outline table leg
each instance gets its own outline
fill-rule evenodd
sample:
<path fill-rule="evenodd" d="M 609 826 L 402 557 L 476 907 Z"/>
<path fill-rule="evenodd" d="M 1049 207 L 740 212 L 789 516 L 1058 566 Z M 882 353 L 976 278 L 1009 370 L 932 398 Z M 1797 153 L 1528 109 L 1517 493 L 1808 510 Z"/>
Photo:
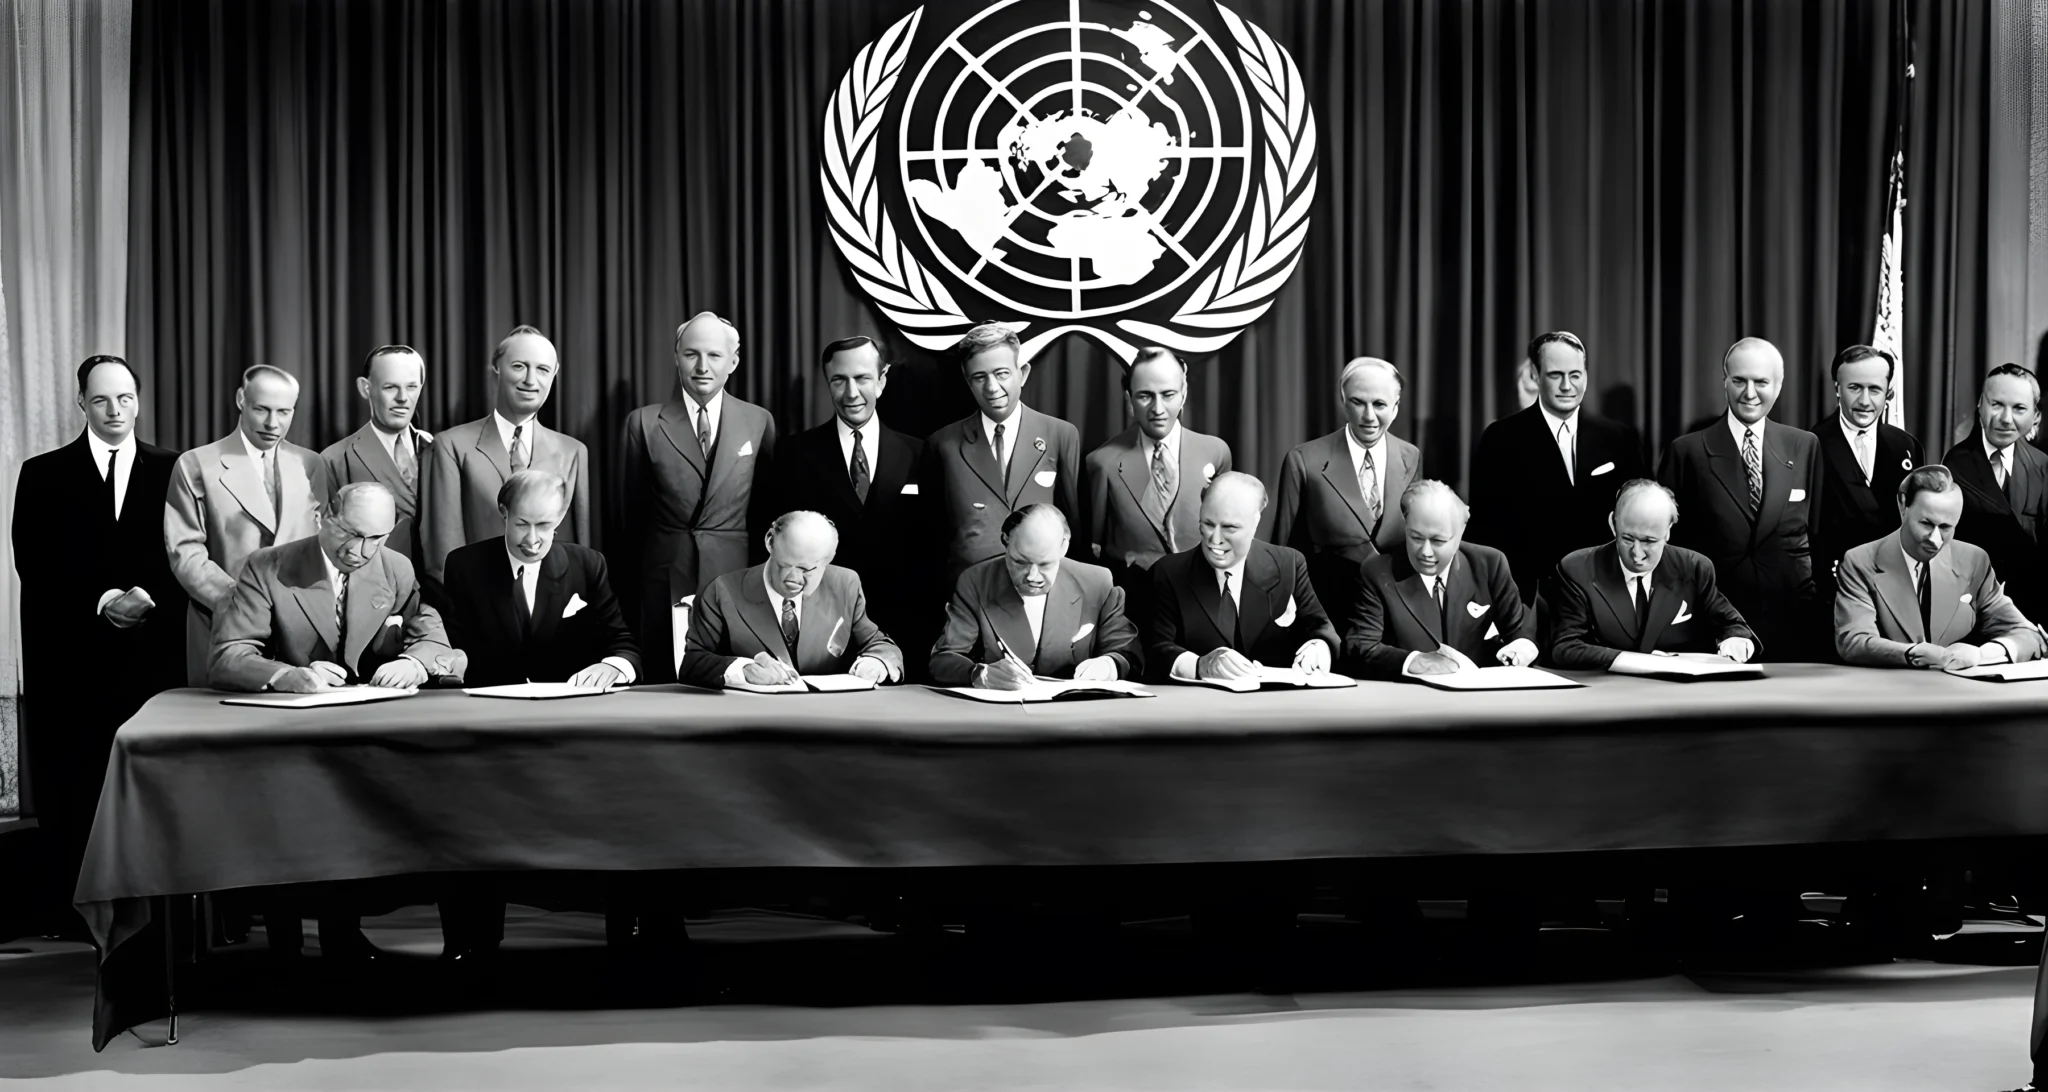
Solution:
<path fill-rule="evenodd" d="M 165 895 L 160 900 L 160 909 L 165 957 L 166 992 L 168 1019 L 168 1035 L 165 1046 L 178 1044 L 175 980 L 175 942 L 176 932 L 172 919 L 172 896 Z"/>

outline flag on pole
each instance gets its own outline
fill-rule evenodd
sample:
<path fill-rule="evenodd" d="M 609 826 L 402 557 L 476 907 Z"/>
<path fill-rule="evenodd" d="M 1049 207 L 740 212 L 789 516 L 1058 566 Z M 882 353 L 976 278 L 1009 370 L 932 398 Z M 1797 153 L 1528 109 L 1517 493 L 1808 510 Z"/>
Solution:
<path fill-rule="evenodd" d="M 1903 385 L 1903 216 L 1906 206 L 1905 181 L 1907 125 L 1913 72 L 1910 31 L 1906 0 L 1893 0 L 1891 7 L 1895 73 L 1891 87 L 1892 138 L 1886 164 L 1888 172 L 1887 219 L 1882 242 L 1875 327 L 1870 344 L 1890 354 L 1895 364 L 1895 375 L 1886 415 L 1889 424 L 1904 428 Z"/>

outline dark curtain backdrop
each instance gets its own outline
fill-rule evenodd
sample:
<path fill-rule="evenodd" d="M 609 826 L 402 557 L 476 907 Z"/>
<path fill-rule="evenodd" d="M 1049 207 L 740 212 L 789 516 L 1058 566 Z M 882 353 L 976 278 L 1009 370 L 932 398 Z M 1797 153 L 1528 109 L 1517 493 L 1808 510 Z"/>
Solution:
<path fill-rule="evenodd" d="M 158 442 L 188 447 L 227 433 L 237 373 L 257 360 L 288 367 L 308 383 L 294 440 L 320 447 L 361 423 L 351 376 L 367 348 L 395 340 L 420 346 L 432 367 L 422 424 L 435 429 L 486 413 L 485 359 L 505 329 L 526 321 L 555 337 L 565 365 L 544 419 L 593 445 L 600 475 L 614 483 L 623 415 L 672 390 L 672 329 L 700 308 L 731 316 L 745 338 L 734 393 L 769 405 L 787 431 L 825 419 L 817 347 L 853 331 L 882 336 L 898 364 L 881 411 L 891 425 L 920 435 L 970 411 L 957 377 L 892 332 L 857 293 L 826 233 L 817 176 L 822 110 L 855 52 L 912 7 L 908 0 L 440 0 L 154 0 L 137 8 L 131 351 L 145 373 Z M 1244 469 L 1270 476 L 1288 447 L 1337 425 L 1333 379 L 1349 356 L 1390 357 L 1410 375 L 1397 431 L 1423 444 L 1430 473 L 1463 486 L 1469 451 L 1486 422 L 1515 408 L 1513 373 L 1533 332 L 1570 328 L 1590 344 L 1598 409 L 1638 423 L 1655 449 L 1719 408 L 1718 355 L 1742 334 L 1777 342 L 1791 368 L 1776 418 L 1804 427 L 1831 407 L 1825 368 L 1836 348 L 1871 336 L 1893 109 L 1892 6 L 1877 0 L 1256 0 L 1236 9 L 1274 34 L 1300 63 L 1320 129 L 1320 183 L 1306 255 L 1271 313 L 1222 353 L 1195 359 L 1189 424 L 1230 440 Z M 1905 395 L 1909 426 L 1933 445 L 1969 404 L 1981 368 L 1988 0 L 1909 2 L 1920 69 L 1913 105 Z M 1072 337 L 1041 354 L 1026 399 L 1077 424 L 1092 447 L 1125 423 L 1113 357 Z"/>

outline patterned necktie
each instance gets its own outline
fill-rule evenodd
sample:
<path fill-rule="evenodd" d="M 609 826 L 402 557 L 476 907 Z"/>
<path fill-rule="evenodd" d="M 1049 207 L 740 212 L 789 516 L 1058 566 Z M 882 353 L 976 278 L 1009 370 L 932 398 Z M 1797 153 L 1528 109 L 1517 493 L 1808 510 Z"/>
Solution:
<path fill-rule="evenodd" d="M 2006 452 L 1997 452 L 1992 458 L 1995 480 L 1998 486 L 2003 490 L 2008 480 L 2005 460 Z"/>
<path fill-rule="evenodd" d="M 346 604 L 349 573 L 337 571 L 337 577 L 334 597 L 337 644 L 335 651 L 338 656 L 345 656 L 347 644 Z"/>
<path fill-rule="evenodd" d="M 120 511 L 120 497 L 117 486 L 115 473 L 118 450 L 109 451 L 103 491 L 105 510 L 111 513 L 114 520 L 118 522 Z"/>
<path fill-rule="evenodd" d="M 275 448 L 260 457 L 264 471 L 267 492 L 272 502 L 274 517 L 281 519 L 282 513 L 281 488 L 277 463 L 277 452 Z"/>
<path fill-rule="evenodd" d="M 1446 599 L 1446 576 L 1441 574 L 1433 578 L 1432 595 L 1440 615 L 1441 632 L 1444 640 L 1448 640 L 1450 633 L 1450 619 Z"/>
<path fill-rule="evenodd" d="M 1231 588 L 1233 574 L 1226 570 L 1221 573 L 1222 580 L 1221 599 L 1219 606 L 1220 621 L 1224 630 L 1224 636 L 1234 649 L 1239 643 L 1239 612 Z"/>
<path fill-rule="evenodd" d="M 417 464 L 409 429 L 397 435 L 393 443 L 392 454 L 401 481 L 409 491 L 416 487 Z"/>
<path fill-rule="evenodd" d="M 697 407 L 696 422 L 696 434 L 702 452 L 708 462 L 711 454 L 714 438 L 712 434 L 708 412 L 708 407 L 701 405 Z"/>
<path fill-rule="evenodd" d="M 863 505 L 866 501 L 870 486 L 870 467 L 864 447 L 861 429 L 855 427 L 852 431 L 852 450 L 850 471 L 852 485 L 857 497 Z"/>
<path fill-rule="evenodd" d="M 1919 571 L 1916 583 L 1919 603 L 1920 617 L 1923 629 L 1923 640 L 1934 641 L 1931 623 L 1931 587 L 1929 573 L 1931 565 L 1923 562 L 1919 567 Z"/>
<path fill-rule="evenodd" d="M 1762 492 L 1762 464 L 1754 430 L 1746 430 L 1743 449 L 1743 455 L 1748 482 L 1749 506 L 1753 515 L 1760 507 Z"/>
<path fill-rule="evenodd" d="M 1382 498 L 1371 450 L 1367 448 L 1357 470 L 1359 485 L 1375 531 L 1382 517 Z"/>
<path fill-rule="evenodd" d="M 780 624 L 783 637 L 790 654 L 792 665 L 796 662 L 798 643 L 800 634 L 795 607 L 795 600 L 791 598 L 784 598 L 782 604 Z"/>
<path fill-rule="evenodd" d="M 1557 445 L 1566 470 L 1568 479 L 1575 484 L 1575 451 L 1570 422 L 1565 422 L 1559 426 L 1557 437 Z"/>
<path fill-rule="evenodd" d="M 999 423 L 994 427 L 992 442 L 992 447 L 1000 478 L 1006 491 L 1008 487 L 1008 467 L 1004 455 L 1005 424 Z"/>
<path fill-rule="evenodd" d="M 1636 592 L 1635 613 L 1639 636 L 1647 635 L 1650 616 L 1650 587 L 1647 574 L 1632 577 Z"/>
<path fill-rule="evenodd" d="M 1870 428 L 1858 429 L 1856 436 L 1855 453 L 1866 485 L 1870 484 L 1873 472 L 1874 456 Z"/>
<path fill-rule="evenodd" d="M 1169 552 L 1178 552 L 1171 520 L 1171 506 L 1177 493 L 1178 481 L 1178 470 L 1174 462 L 1166 457 L 1166 450 L 1163 443 L 1155 443 L 1152 461 L 1152 474 L 1159 510 L 1159 519 L 1166 532 Z"/>
<path fill-rule="evenodd" d="M 523 435 L 523 424 L 514 427 L 513 440 L 510 456 L 512 470 L 516 473 L 527 468 L 529 461 L 528 451 Z"/>

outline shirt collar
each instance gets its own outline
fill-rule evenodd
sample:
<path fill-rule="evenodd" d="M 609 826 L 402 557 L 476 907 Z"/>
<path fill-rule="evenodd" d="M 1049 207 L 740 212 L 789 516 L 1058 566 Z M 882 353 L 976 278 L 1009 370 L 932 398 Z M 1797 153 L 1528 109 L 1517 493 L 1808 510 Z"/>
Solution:
<path fill-rule="evenodd" d="M 517 574 L 522 567 L 529 568 L 537 571 L 540 566 L 545 562 L 546 554 L 538 561 L 530 562 L 514 554 L 511 549 L 509 539 L 506 544 L 505 556 L 512 571 Z M 528 574 L 529 578 L 534 574 Z"/>
<path fill-rule="evenodd" d="M 995 427 L 1000 423 L 1007 426 L 1005 434 L 1006 441 L 1014 443 L 1016 431 L 1015 427 L 1025 408 L 1020 404 L 1007 420 L 998 422 L 991 418 L 984 412 L 978 414 L 982 422 L 984 436 L 992 441 Z"/>
<path fill-rule="evenodd" d="M 1860 430 L 1847 419 L 1846 415 L 1838 412 L 1838 422 L 1845 437 L 1850 443 L 1853 451 L 1855 441 L 1859 432 L 1869 432 L 1874 443 L 1876 436 L 1877 423 L 1875 422 L 1866 429 Z"/>
<path fill-rule="evenodd" d="M 720 417 L 724 395 L 723 387 L 707 401 L 702 403 L 702 407 L 706 410 L 711 418 L 716 419 Z M 684 398 L 693 423 L 699 404 L 686 394 Z"/>
<path fill-rule="evenodd" d="M 1648 579 L 1654 585 L 1655 566 L 1647 572 L 1640 574 L 1631 572 L 1617 554 L 1615 561 L 1621 573 L 1625 589 L 1639 577 Z"/>
<path fill-rule="evenodd" d="M 325 568 L 331 589 L 338 590 L 340 586 L 340 580 L 341 574 L 339 569 L 325 549 L 316 545 L 317 549 Z"/>
<path fill-rule="evenodd" d="M 1537 404 L 1539 411 L 1547 421 L 1549 433 L 1554 439 L 1562 426 L 1569 424 L 1576 432 L 1576 420 L 1579 411 L 1576 406 L 1567 417 L 1559 417 L 1553 413 L 1539 400 Z"/>
<path fill-rule="evenodd" d="M 1991 443 L 1987 433 L 1980 433 L 1988 460 L 1995 465 L 1999 463 L 2002 458 L 2008 471 L 2013 468 L 2010 447 L 2003 454 Z"/>
<path fill-rule="evenodd" d="M 1746 425 L 1737 418 L 1733 411 L 1729 409 L 1724 418 L 1740 450 L 1746 432 L 1754 432 L 1760 445 L 1764 438 L 1763 434 L 1768 419 L 1761 420 L 1754 425 Z"/>
<path fill-rule="evenodd" d="M 96 463 L 103 466 L 106 456 L 111 452 L 129 450 L 133 448 L 135 437 L 132 431 L 117 445 L 109 445 L 88 428 L 84 434 L 94 454 Z"/>
<path fill-rule="evenodd" d="M 372 420 L 368 425 L 370 431 L 388 451 L 392 451 L 400 437 L 410 432 L 410 425 L 396 432 L 386 432 Z"/>
<path fill-rule="evenodd" d="M 1351 458 L 1352 465 L 1355 469 L 1366 451 L 1371 451 L 1376 469 L 1384 465 L 1384 451 L 1386 443 L 1386 434 L 1383 432 L 1380 438 L 1369 449 L 1357 440 L 1350 426 L 1346 425 L 1342 430 Z"/>
<path fill-rule="evenodd" d="M 1154 447 L 1163 447 L 1168 462 L 1178 462 L 1182 431 L 1181 427 L 1176 420 L 1166 436 L 1155 442 L 1141 431 L 1140 433 L 1148 461 Z"/>
<path fill-rule="evenodd" d="M 774 615 L 779 619 L 783 601 L 787 598 L 774 587 L 769 577 L 769 568 L 763 564 L 761 572 L 762 585 L 770 598 L 771 605 Z M 796 612 L 800 618 L 803 609 L 804 598 L 800 596 L 795 598 Z"/>
<path fill-rule="evenodd" d="M 1901 551 L 1906 565 L 1909 585 L 1917 589 L 1921 569 L 1924 567 L 1924 563 L 1920 562 L 1904 551 L 1903 546 Z"/>
<path fill-rule="evenodd" d="M 1225 569 L 1211 569 L 1216 574 L 1220 589 L 1222 579 L 1221 574 L 1228 573 L 1235 579 L 1236 585 L 1241 592 L 1243 585 L 1243 576 L 1248 560 L 1248 556 L 1238 558 L 1235 564 Z"/>
<path fill-rule="evenodd" d="M 266 453 L 258 450 L 245 432 L 238 426 L 235 433 L 251 458 L 260 462 L 264 457 Z M 274 454 L 276 450 L 275 445 L 268 454 Z"/>
<path fill-rule="evenodd" d="M 835 412 L 833 418 L 836 428 L 836 434 L 842 444 L 850 444 L 853 430 L 852 426 L 848 425 L 846 421 Z M 871 416 L 867 423 L 861 426 L 863 447 L 874 439 L 876 420 Z"/>

